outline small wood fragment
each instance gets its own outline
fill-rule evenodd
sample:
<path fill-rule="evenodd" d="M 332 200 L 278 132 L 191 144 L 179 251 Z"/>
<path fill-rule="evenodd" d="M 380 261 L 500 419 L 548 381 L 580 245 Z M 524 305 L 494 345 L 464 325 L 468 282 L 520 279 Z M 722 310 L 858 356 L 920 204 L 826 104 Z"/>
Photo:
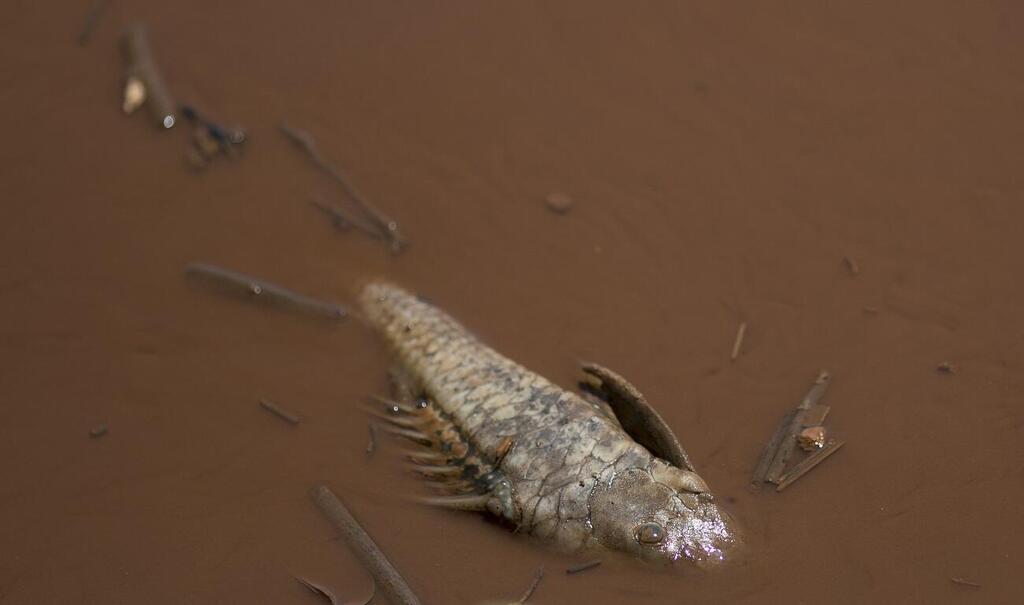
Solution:
<path fill-rule="evenodd" d="M 305 153 L 316 166 L 329 175 L 339 184 L 346 195 L 375 226 L 380 234 L 389 244 L 392 252 L 397 254 L 407 246 L 407 242 L 401 233 L 397 222 L 368 201 L 354 186 L 346 175 L 329 160 L 320 153 L 312 136 L 305 131 L 291 127 L 286 123 L 282 123 L 280 129 L 284 135 Z"/>
<path fill-rule="evenodd" d="M 93 4 L 86 16 L 85 20 L 77 38 L 77 42 L 79 46 L 87 46 L 101 18 L 105 14 L 108 4 L 108 0 L 96 0 Z"/>
<path fill-rule="evenodd" d="M 823 424 L 830 410 L 830 406 L 821 404 L 812 407 L 805 413 L 802 426 L 805 428 L 810 427 L 819 426 Z"/>
<path fill-rule="evenodd" d="M 970 587 L 975 588 L 981 588 L 982 586 L 981 584 L 967 580 L 961 577 L 951 577 L 950 579 L 952 583 L 956 584 Z"/>
<path fill-rule="evenodd" d="M 132 24 L 125 29 L 122 38 L 122 48 L 126 63 L 126 80 L 130 83 L 135 77 L 144 85 L 147 103 L 158 127 L 162 129 L 170 129 L 176 124 L 175 104 L 165 83 L 163 76 L 154 59 L 145 28 L 140 24 Z"/>
<path fill-rule="evenodd" d="M 566 575 L 573 575 L 585 571 L 590 570 L 602 564 L 602 560 L 598 559 L 572 566 L 566 569 Z"/>
<path fill-rule="evenodd" d="M 731 353 L 730 359 L 734 361 L 738 358 L 743 342 L 747 328 L 747 322 L 741 322 L 738 328 Z"/>
<path fill-rule="evenodd" d="M 857 276 L 860 274 L 860 270 L 859 265 L 855 259 L 849 256 L 844 256 L 843 261 L 845 265 L 851 276 Z"/>
<path fill-rule="evenodd" d="M 751 487 L 758 490 L 766 480 L 768 471 L 772 462 L 776 456 L 780 445 L 789 430 L 796 412 L 795 410 L 790 410 L 784 414 L 772 436 L 763 449 L 753 475 L 751 482 Z"/>
<path fill-rule="evenodd" d="M 341 605 L 340 601 L 334 593 L 323 585 L 313 582 L 305 578 L 297 576 L 293 576 L 296 580 L 307 588 L 312 592 L 327 599 L 332 605 Z"/>
<path fill-rule="evenodd" d="M 563 215 L 568 213 L 571 209 L 574 203 L 572 198 L 565 194 L 561 193 L 549 193 L 545 198 L 545 203 L 549 210 L 557 214 Z"/>
<path fill-rule="evenodd" d="M 105 425 L 101 424 L 97 425 L 90 429 L 89 433 L 90 437 L 94 438 L 98 438 L 103 436 L 108 433 L 108 429 Z"/>
<path fill-rule="evenodd" d="M 846 443 L 843 441 L 832 440 L 823 448 L 813 453 L 792 468 L 779 481 L 776 489 L 777 493 L 782 491 L 841 448 Z"/>
<path fill-rule="evenodd" d="M 280 407 L 271 401 L 264 399 L 259 399 L 259 406 L 285 421 L 293 425 L 299 425 L 300 420 L 296 415 Z"/>
<path fill-rule="evenodd" d="M 371 422 L 372 423 L 368 423 L 369 440 L 366 448 L 366 452 L 368 456 L 372 456 L 376 449 L 377 443 L 377 436 L 378 432 L 375 424 Z"/>
<path fill-rule="evenodd" d="M 526 603 L 533 594 L 544 576 L 544 566 L 539 566 L 535 572 L 534 577 L 531 583 L 520 599 L 518 601 L 519 604 Z"/>
<path fill-rule="evenodd" d="M 350 512 L 328 487 L 320 485 L 312 489 L 311 496 L 314 502 L 339 532 L 352 552 L 369 572 L 384 595 L 394 605 L 420 605 L 421 601 L 412 591 L 408 584 Z"/>
<path fill-rule="evenodd" d="M 293 576 L 297 581 L 314 593 L 325 598 L 333 605 L 344 605 L 340 599 L 329 589 L 323 585 L 314 582 L 305 578 L 297 576 Z M 372 601 L 376 591 L 375 582 L 372 586 L 370 595 L 365 599 L 359 602 L 362 605 L 367 605 Z"/>
<path fill-rule="evenodd" d="M 219 266 L 203 263 L 192 263 L 186 269 L 186 276 L 218 286 L 237 294 L 243 295 L 247 298 L 291 308 L 308 314 L 335 320 L 339 320 L 347 316 L 348 310 L 344 306 L 311 298 L 258 278 L 245 275 Z"/>
<path fill-rule="evenodd" d="M 956 373 L 956 367 L 953 363 L 948 361 L 944 361 L 937 365 L 937 372 L 944 374 L 951 375 Z"/>
<path fill-rule="evenodd" d="M 831 375 L 826 371 L 821 371 L 808 393 L 798 406 L 787 431 L 780 443 L 778 451 L 770 466 L 766 477 L 767 481 L 778 484 L 784 472 L 787 463 L 796 445 L 797 435 L 803 426 L 805 416 L 808 410 L 819 403 L 826 391 L 831 381 Z"/>

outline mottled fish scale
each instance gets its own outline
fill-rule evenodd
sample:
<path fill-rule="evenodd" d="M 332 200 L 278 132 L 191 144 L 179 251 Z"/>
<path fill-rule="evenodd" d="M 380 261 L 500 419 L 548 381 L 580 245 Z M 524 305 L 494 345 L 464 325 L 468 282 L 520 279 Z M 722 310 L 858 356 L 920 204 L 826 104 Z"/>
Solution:
<path fill-rule="evenodd" d="M 365 315 L 384 335 L 403 365 L 409 370 L 432 401 L 446 412 L 483 455 L 494 458 L 501 441 L 511 435 L 515 444 L 501 461 L 501 469 L 512 482 L 522 515 L 521 528 L 542 538 L 554 538 L 561 545 L 578 549 L 588 543 L 587 498 L 597 481 L 619 462 L 641 467 L 649 464 L 653 456 L 580 397 L 565 390 L 484 345 L 448 315 L 399 288 L 386 284 L 372 284 L 364 289 L 361 300 Z"/>

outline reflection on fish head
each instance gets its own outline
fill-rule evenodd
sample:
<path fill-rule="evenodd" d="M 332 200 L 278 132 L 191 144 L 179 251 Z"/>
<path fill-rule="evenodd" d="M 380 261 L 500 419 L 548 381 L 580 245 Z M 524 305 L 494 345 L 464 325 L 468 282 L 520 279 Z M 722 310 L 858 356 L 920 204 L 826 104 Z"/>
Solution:
<path fill-rule="evenodd" d="M 648 468 L 633 468 L 620 471 L 596 486 L 590 497 L 590 521 L 594 537 L 606 548 L 632 553 L 645 560 L 665 562 L 688 560 L 702 567 L 710 567 L 727 560 L 738 545 L 739 539 L 728 517 L 718 509 L 705 483 L 696 473 L 676 468 L 659 460 L 655 460 Z"/>

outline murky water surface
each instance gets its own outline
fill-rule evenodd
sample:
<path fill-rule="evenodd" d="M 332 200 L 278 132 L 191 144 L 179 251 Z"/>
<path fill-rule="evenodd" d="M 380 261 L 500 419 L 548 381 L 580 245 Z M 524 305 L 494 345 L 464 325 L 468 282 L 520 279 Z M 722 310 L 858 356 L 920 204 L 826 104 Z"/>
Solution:
<path fill-rule="evenodd" d="M 90 0 L 56 3 L 6 2 L 0 22 L 0 105 L 6 118 L 0 152 L 0 460 L 0 599 L 5 603 L 316 603 L 290 574 L 306 576 L 352 599 L 368 593 L 370 580 L 308 499 L 309 486 L 326 481 L 343 497 L 428 603 L 473 603 L 519 597 L 539 564 L 548 570 L 531 603 L 715 603 L 1014 602 L 1022 597 L 1024 290 L 1020 278 L 1024 143 L 1024 45 L 1021 4 L 1010 1 L 881 3 L 873 5 L 683 3 L 413 2 L 112 2 L 86 48 L 74 44 Z M 364 397 L 386 390 L 386 350 L 357 320 L 332 325 L 260 308 L 190 287 L 182 269 L 198 259 L 249 272 L 325 299 L 350 301 L 359 283 L 383 276 L 423 293 L 506 354 L 569 388 L 578 377 L 577 358 L 598 360 L 633 380 L 659 409 L 748 536 L 747 555 L 717 573 L 663 572 L 616 560 L 577 576 L 562 573 L 577 560 L 553 554 L 478 518 L 417 508 L 403 499 L 422 487 L 402 469 L 392 442 L 368 459 Z M 187 128 L 157 132 L 147 115 L 121 116 L 118 29 L 136 18 L 146 23 L 174 95 L 250 132 L 245 156 L 193 174 L 183 165 Z M 832 370 L 830 428 L 847 446 L 784 493 L 746 491 L 751 468 L 780 415 L 797 403 L 820 368 Z M 359 234 L 339 235 L 306 200 L 312 192 L 341 200 L 339 191 L 277 132 L 282 119 L 306 129 L 367 195 L 399 220 L 412 246 L 398 258 Z M 302 416 L 294 428 L 258 408 L 264 396 Z M 569 214 L 555 215 L 543 202 L 554 191 L 576 200 Z M 750 324 L 739 359 L 728 359 L 738 323 Z M 856 259 L 861 274 L 851 277 L 842 257 Z"/>

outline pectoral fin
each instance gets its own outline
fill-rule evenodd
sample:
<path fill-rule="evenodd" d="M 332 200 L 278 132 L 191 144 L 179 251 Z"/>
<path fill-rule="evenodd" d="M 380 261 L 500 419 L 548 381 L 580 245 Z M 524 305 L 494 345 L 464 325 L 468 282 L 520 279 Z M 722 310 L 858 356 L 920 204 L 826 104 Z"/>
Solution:
<path fill-rule="evenodd" d="M 647 401 L 638 389 L 621 376 L 609 369 L 595 363 L 583 362 L 581 367 L 590 379 L 580 382 L 581 388 L 607 402 L 624 430 L 638 443 L 644 446 L 654 455 L 669 462 L 679 468 L 691 471 L 695 470 L 688 456 L 669 426 Z"/>

